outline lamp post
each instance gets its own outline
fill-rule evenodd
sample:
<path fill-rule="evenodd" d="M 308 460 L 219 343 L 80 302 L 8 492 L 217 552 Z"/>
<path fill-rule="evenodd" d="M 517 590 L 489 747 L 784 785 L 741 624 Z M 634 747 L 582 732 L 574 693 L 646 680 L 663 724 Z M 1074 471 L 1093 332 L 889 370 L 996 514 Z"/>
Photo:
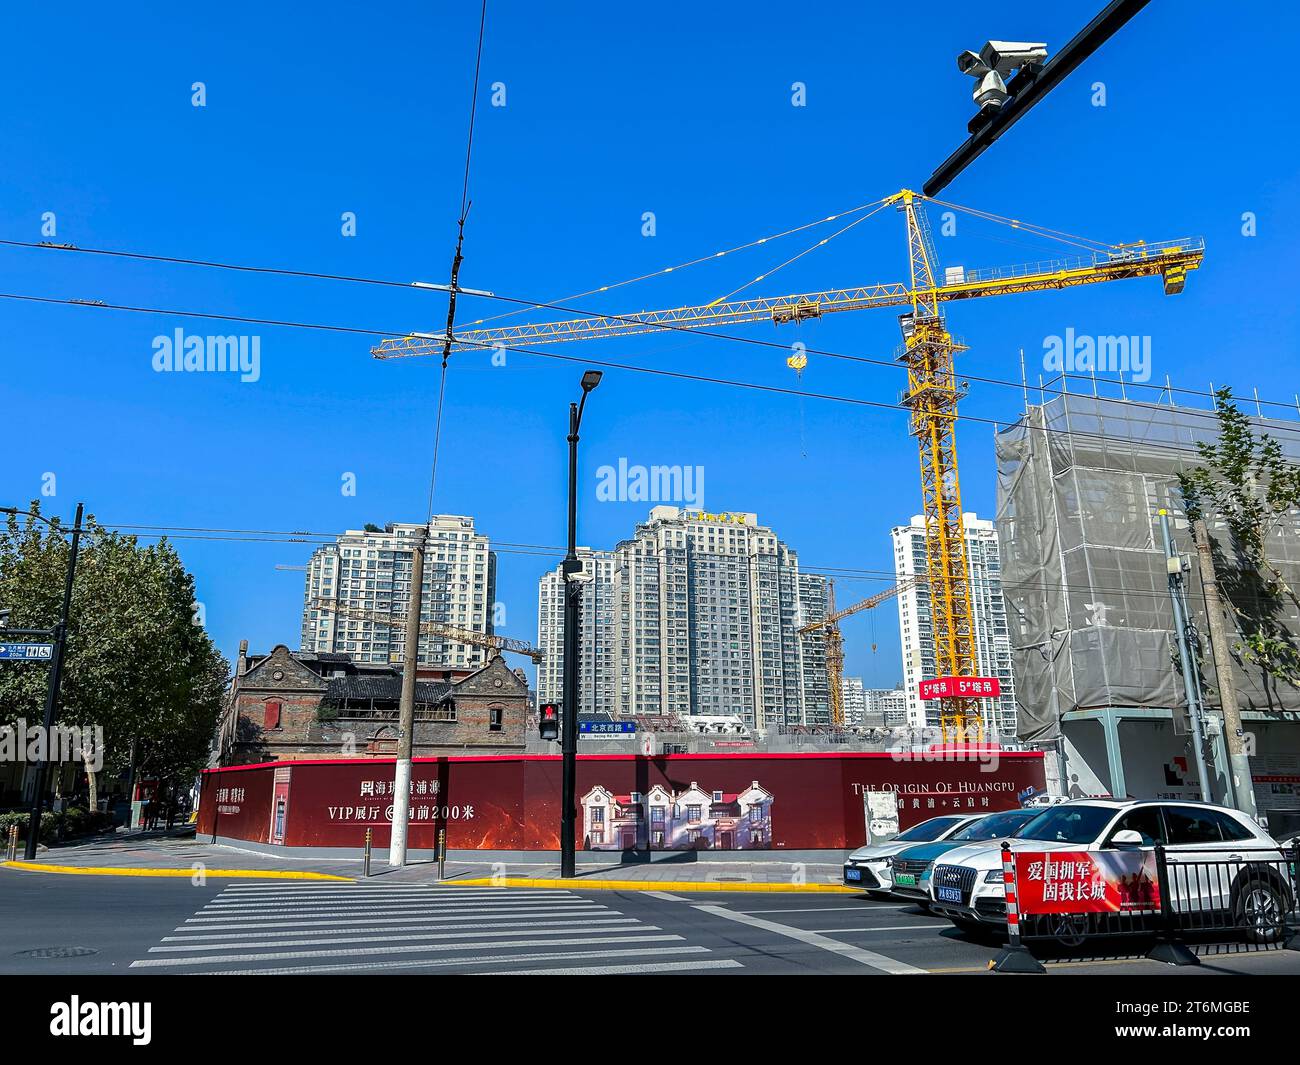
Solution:
<path fill-rule="evenodd" d="M 43 718 L 44 754 L 37 762 L 29 824 L 25 842 L 25 861 L 32 861 L 36 858 L 49 750 L 52 746 L 52 732 L 56 716 L 62 671 L 67 628 L 82 526 L 84 504 L 77 503 L 60 616 L 53 631 L 53 649 Z M 35 512 L 9 507 L 2 507 L 0 513 L 29 516 L 43 521 L 53 529 L 53 523 Z"/>
<path fill-rule="evenodd" d="M 579 576 L 583 568 L 576 551 L 578 442 L 581 419 L 587 396 L 599 385 L 602 375 L 601 371 L 589 370 L 581 378 L 582 395 L 580 402 L 570 404 L 568 441 L 569 453 L 567 553 L 561 567 L 565 599 L 563 663 L 563 700 L 561 730 L 562 776 L 562 801 L 560 834 L 562 879 L 575 876 L 577 712 L 578 702 L 579 632 L 582 586 Z"/>

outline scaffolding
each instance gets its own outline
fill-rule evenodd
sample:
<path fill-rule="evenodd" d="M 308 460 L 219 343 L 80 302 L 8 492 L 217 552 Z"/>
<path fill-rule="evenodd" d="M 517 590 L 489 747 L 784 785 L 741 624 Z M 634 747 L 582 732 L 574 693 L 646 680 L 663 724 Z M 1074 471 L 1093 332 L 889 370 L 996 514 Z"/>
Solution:
<path fill-rule="evenodd" d="M 1161 507 L 1170 510 L 1180 551 L 1190 556 L 1189 596 L 1197 630 L 1202 634 L 1205 677 L 1214 684 L 1199 568 L 1177 479 L 1200 463 L 1196 443 L 1213 443 L 1219 428 L 1213 411 L 1069 392 L 1070 380 L 1059 377 L 1050 388 L 1065 392 L 1030 406 L 1018 424 L 997 433 L 997 515 L 1018 707 L 1018 734 L 1027 742 L 1052 744 L 1061 734 L 1061 714 L 1104 708 L 1163 708 L 1185 713 L 1186 702 L 1176 666 L 1165 557 L 1156 516 Z M 1269 676 L 1230 647 L 1241 710 L 1275 712 L 1300 710 L 1300 691 Z M 1269 539 L 1266 553 L 1292 588 L 1300 588 L 1300 515 L 1292 514 Z M 1252 417 L 1254 430 L 1277 439 L 1287 460 L 1300 463 L 1300 422 Z M 1205 514 L 1220 558 L 1233 558 L 1223 523 Z M 1293 603 L 1286 602 L 1283 620 L 1290 633 L 1300 635 L 1300 618 Z M 1217 708 L 1217 693 L 1209 690 L 1206 704 Z"/>

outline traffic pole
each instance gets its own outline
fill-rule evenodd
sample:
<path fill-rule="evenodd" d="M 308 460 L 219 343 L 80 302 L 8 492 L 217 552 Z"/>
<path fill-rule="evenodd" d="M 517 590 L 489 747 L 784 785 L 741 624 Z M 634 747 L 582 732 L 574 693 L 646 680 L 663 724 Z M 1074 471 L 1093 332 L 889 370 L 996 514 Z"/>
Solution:
<path fill-rule="evenodd" d="M 1001 857 L 1006 906 L 1008 945 L 989 966 L 991 971 L 1002 973 L 1033 974 L 1043 974 L 1047 970 L 1023 945 L 1020 934 L 1020 918 L 1014 856 L 1009 843 L 1004 841 L 1001 845 Z"/>
<path fill-rule="evenodd" d="M 52 733 L 57 714 L 57 707 L 61 683 L 72 594 L 81 533 L 84 503 L 77 503 L 60 617 L 55 629 L 54 647 L 43 718 L 44 756 L 37 761 L 29 824 L 24 855 L 26 862 L 35 860 L 39 843 L 40 825 L 49 752 L 52 745 Z"/>
<path fill-rule="evenodd" d="M 1166 556 L 1168 581 L 1174 617 L 1175 635 L 1192 733 L 1192 743 L 1200 780 L 1200 800 L 1209 803 L 1212 799 L 1205 749 L 1202 694 L 1196 682 L 1198 674 L 1193 667 L 1194 658 L 1188 637 L 1188 620 L 1184 612 L 1182 559 L 1177 553 L 1172 539 L 1167 509 L 1158 510 Z"/>
<path fill-rule="evenodd" d="M 403 867 L 406 863 L 413 748 L 414 706 L 416 692 L 425 548 L 427 525 L 412 538 L 412 565 L 404 645 L 402 683 L 399 706 L 399 716 L 390 841 L 389 867 Z"/>

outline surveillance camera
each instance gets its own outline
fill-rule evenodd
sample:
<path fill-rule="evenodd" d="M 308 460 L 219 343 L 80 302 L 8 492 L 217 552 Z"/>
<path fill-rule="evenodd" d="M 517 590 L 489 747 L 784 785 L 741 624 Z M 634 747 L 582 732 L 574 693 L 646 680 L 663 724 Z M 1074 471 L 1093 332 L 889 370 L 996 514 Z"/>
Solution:
<path fill-rule="evenodd" d="M 988 41 L 978 53 L 964 51 L 957 56 L 957 65 L 961 72 L 976 79 L 976 85 L 972 97 L 980 108 L 980 121 L 1004 105 L 1010 97 L 1005 80 L 1026 64 L 1042 62 L 1047 56 L 1046 43 Z"/>
<path fill-rule="evenodd" d="M 974 100 L 982 109 L 988 106 L 1000 107 L 1010 96 L 1002 77 L 996 70 L 989 70 L 978 80 L 972 95 Z"/>
<path fill-rule="evenodd" d="M 1048 56 L 1046 43 L 991 41 L 981 49 L 980 57 L 986 65 L 996 70 L 1005 77 L 1023 65 L 1033 62 L 1042 62 Z"/>

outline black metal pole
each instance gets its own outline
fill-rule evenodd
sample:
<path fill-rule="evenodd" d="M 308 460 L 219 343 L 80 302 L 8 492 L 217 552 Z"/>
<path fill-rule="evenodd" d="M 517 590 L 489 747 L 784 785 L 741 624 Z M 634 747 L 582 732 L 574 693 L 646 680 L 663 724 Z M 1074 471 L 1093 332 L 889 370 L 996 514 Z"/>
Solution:
<path fill-rule="evenodd" d="M 60 617 L 55 629 L 53 657 L 51 661 L 43 723 L 45 755 L 37 763 L 27 837 L 25 843 L 25 861 L 36 859 L 49 751 L 53 744 L 52 732 L 56 716 L 75 571 L 78 554 L 84 505 L 77 503 Z"/>
<path fill-rule="evenodd" d="M 561 568 L 564 590 L 564 632 L 563 699 L 561 729 L 562 776 L 561 845 L 561 878 L 569 878 L 575 875 L 577 713 L 579 657 L 579 628 L 581 584 L 573 577 L 582 569 L 576 553 L 577 485 L 577 464 L 580 416 L 579 404 L 572 403 L 569 414 L 568 533 L 568 551 Z"/>

